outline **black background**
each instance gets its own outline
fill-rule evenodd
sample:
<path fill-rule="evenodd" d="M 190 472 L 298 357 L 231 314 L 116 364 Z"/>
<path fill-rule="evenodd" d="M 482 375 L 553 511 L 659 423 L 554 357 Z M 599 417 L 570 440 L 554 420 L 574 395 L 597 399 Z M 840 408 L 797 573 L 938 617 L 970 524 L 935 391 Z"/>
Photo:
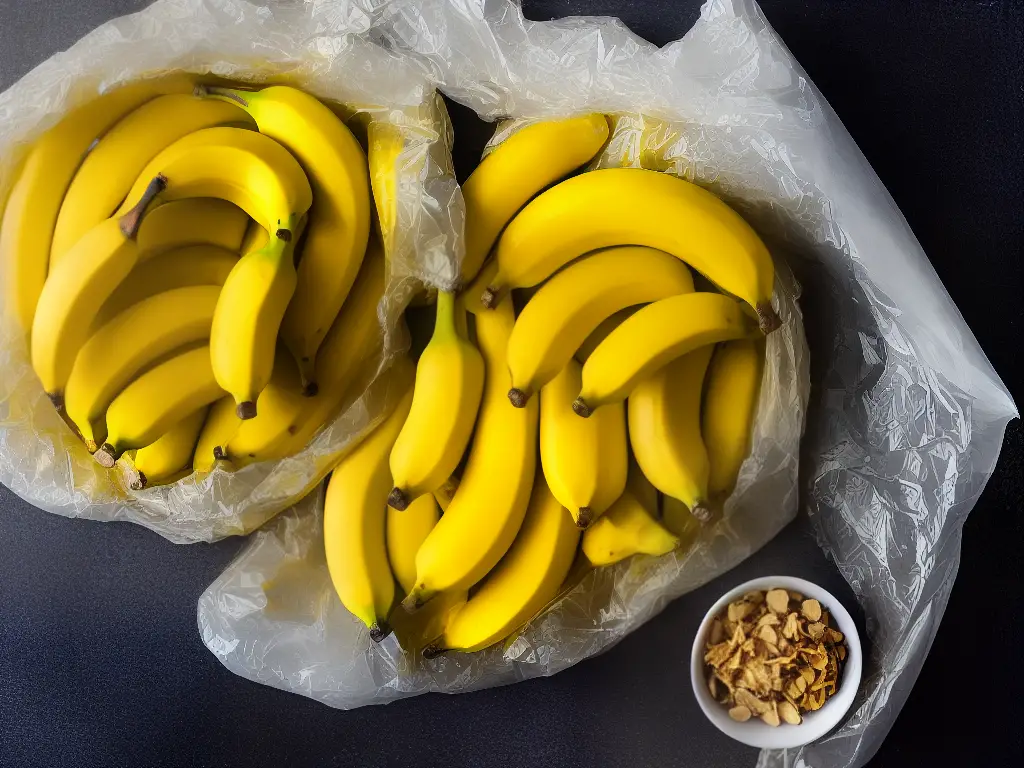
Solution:
<path fill-rule="evenodd" d="M 756 753 L 719 736 L 702 718 L 688 690 L 687 647 L 700 614 L 728 585 L 773 571 L 804 575 L 841 591 L 841 578 L 825 563 L 801 519 L 740 568 L 679 601 L 608 653 L 549 679 L 455 697 L 434 695 L 346 713 L 245 681 L 227 672 L 203 646 L 195 629 L 195 599 L 242 547 L 242 540 L 179 548 L 136 526 L 72 521 L 40 513 L 0 488 L 0 766 L 296 765 L 507 766 L 753 766 Z M 844 122 L 900 206 L 964 316 L 1019 403 L 1024 397 L 1020 374 L 1024 185 L 1022 122 L 1024 65 L 1024 9 L 1016 0 L 764 0 L 765 14 Z M 963 558 L 944 622 L 916 686 L 872 766 L 918 766 L 944 757 L 950 764 L 1002 764 L 1022 757 L 1020 648 L 1023 432 L 1019 420 L 1010 425 L 997 470 L 965 526 Z M 147 5 L 139 0 L 0 0 L 0 90 L 102 21 Z M 617 14 L 636 32 L 659 45 L 683 35 L 697 16 L 698 1 L 526 2 L 530 19 L 582 14 Z M 452 107 L 457 129 L 456 163 L 462 176 L 470 170 L 488 133 L 464 109 Z"/>

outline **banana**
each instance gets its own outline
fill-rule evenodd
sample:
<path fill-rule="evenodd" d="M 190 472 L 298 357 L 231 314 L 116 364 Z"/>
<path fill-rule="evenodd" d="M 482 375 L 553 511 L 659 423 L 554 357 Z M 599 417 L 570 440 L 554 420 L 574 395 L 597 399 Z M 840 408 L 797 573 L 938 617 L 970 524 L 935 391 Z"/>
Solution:
<path fill-rule="evenodd" d="M 434 644 L 441 636 L 451 616 L 467 599 L 468 595 L 466 591 L 454 591 L 440 594 L 419 610 L 411 614 L 403 610 L 392 610 L 389 620 L 396 638 L 403 649 L 410 654 L 421 652 L 426 656 L 432 656 L 432 651 L 436 648 Z"/>
<path fill-rule="evenodd" d="M 194 286 L 222 286 L 239 259 L 238 254 L 213 245 L 195 245 L 167 252 L 136 264 L 100 308 L 93 321 L 91 333 L 128 308 L 162 292 Z"/>
<path fill-rule="evenodd" d="M 416 574 L 415 557 L 420 546 L 440 518 L 437 503 L 433 495 L 427 493 L 414 500 L 403 512 L 388 506 L 386 521 L 386 536 L 388 557 L 392 571 L 405 596 L 414 587 Z"/>
<path fill-rule="evenodd" d="M 466 321 L 464 308 L 456 305 L 454 293 L 438 292 L 434 331 L 417 364 L 414 397 L 409 417 L 400 433 L 390 457 L 390 470 L 395 484 L 387 503 L 398 510 L 403 510 L 414 500 L 439 488 L 455 471 L 468 444 L 476 420 L 484 385 L 484 362 L 478 350 L 464 337 Z"/>
<path fill-rule="evenodd" d="M 466 212 L 465 236 L 466 248 L 461 268 L 462 280 L 466 282 L 473 280 L 502 230 L 521 208 L 544 189 L 590 161 L 601 149 L 609 135 L 609 123 L 603 114 L 593 114 L 560 120 L 548 120 L 525 126 L 505 140 L 483 159 L 462 186 Z"/>
<path fill-rule="evenodd" d="M 664 497 L 662 525 L 673 534 L 679 538 L 680 542 L 677 548 L 683 551 L 688 550 L 696 539 L 701 529 L 701 524 L 685 504 L 681 501 L 672 497 Z"/>
<path fill-rule="evenodd" d="M 152 99 L 125 117 L 101 138 L 85 157 L 67 191 L 56 222 L 50 254 L 51 269 L 85 233 L 112 214 L 122 203 L 140 172 L 158 153 L 182 137 L 201 129 L 228 123 L 239 123 L 254 127 L 254 123 L 247 114 L 234 105 L 208 101 L 189 94 L 171 94 Z"/>
<path fill-rule="evenodd" d="M 398 127 L 389 123 L 375 120 L 368 127 L 368 161 L 370 181 L 381 241 L 385 255 L 389 257 L 394 253 L 394 241 L 398 216 L 398 195 L 399 175 L 398 162 L 404 147 L 404 139 Z"/>
<path fill-rule="evenodd" d="M 589 562 L 595 566 L 609 566 L 637 553 L 659 556 L 672 551 L 680 544 L 679 538 L 664 528 L 630 492 L 626 490 L 609 510 L 583 533 L 582 549 Z"/>
<path fill-rule="evenodd" d="M 137 200 L 141 190 L 154 178 L 163 177 L 167 184 L 160 197 L 166 201 L 200 197 L 213 197 L 231 202 L 243 210 L 264 229 L 284 240 L 299 236 L 292 229 L 311 207 L 312 193 L 308 180 L 297 160 L 281 144 L 258 132 L 232 127 L 213 127 L 196 131 L 173 143 L 151 160 L 138 177 L 126 200 Z"/>
<path fill-rule="evenodd" d="M 99 224 L 79 241 L 68 255 L 69 259 L 58 264 L 50 274 L 41 292 L 33 321 L 30 350 L 32 365 L 48 395 L 58 408 L 62 407 L 63 389 L 71 372 L 76 355 L 88 337 L 89 329 L 100 307 L 137 262 L 138 251 L 134 238 L 139 219 L 152 199 L 160 190 L 160 183 L 153 183 L 143 192 L 135 208 L 119 218 L 112 218 Z"/>
<path fill-rule="evenodd" d="M 700 347 L 722 341 L 752 336 L 757 330 L 756 324 L 741 310 L 741 305 L 730 297 L 712 293 L 692 293 L 664 299 L 644 307 L 615 329 L 597 348 L 583 367 L 583 383 L 580 395 L 573 404 L 574 411 L 585 418 L 602 405 L 625 399 L 638 383 L 674 359 Z"/>
<path fill-rule="evenodd" d="M 65 409 L 67 417 L 75 424 L 90 450 L 94 451 L 105 435 L 102 416 L 113 399 L 143 370 L 170 353 L 188 344 L 208 340 L 220 289 L 216 286 L 199 286 L 169 291 L 155 295 L 127 309 L 97 331 L 82 347 L 76 358 L 65 388 Z"/>
<path fill-rule="evenodd" d="M 439 650 L 454 650 L 471 652 L 484 649 L 508 637 L 536 615 L 555 597 L 574 560 L 580 538 L 580 532 L 546 485 L 542 476 L 538 476 L 522 526 L 509 551 L 464 605 L 453 613 L 438 644 Z"/>
<path fill-rule="evenodd" d="M 218 400 L 210 406 L 209 413 L 200 433 L 193 452 L 192 469 L 196 472 L 211 472 L 218 463 L 226 458 L 226 446 L 238 431 L 243 423 L 237 415 L 233 398 L 229 396 Z"/>
<path fill-rule="evenodd" d="M 734 488 L 742 464 L 750 450 L 751 431 L 759 397 L 764 357 L 764 344 L 757 340 L 736 340 L 719 345 L 712 357 L 707 374 L 701 428 L 709 459 L 710 469 L 707 490 L 713 499 L 728 496 Z"/>
<path fill-rule="evenodd" d="M 209 347 L 204 345 L 171 358 L 153 367 L 130 384 L 116 397 L 107 410 L 107 437 L 104 443 L 94 455 L 101 465 L 110 468 L 125 450 L 142 448 L 154 442 L 190 413 L 217 400 L 223 393 L 213 375 Z"/>
<path fill-rule="evenodd" d="M 628 400 L 628 418 L 630 442 L 637 461 L 644 474 L 660 492 L 684 502 L 699 521 L 708 522 L 711 513 L 707 504 L 709 467 L 708 456 L 701 434 L 701 398 L 704 379 L 714 346 L 708 345 L 674 360 L 640 383 L 631 393 Z"/>
<path fill-rule="evenodd" d="M 133 490 L 141 490 L 147 487 L 172 482 L 189 473 L 194 450 L 209 409 L 204 406 L 183 419 L 154 443 L 138 450 L 133 460 L 135 472 L 131 485 Z"/>
<path fill-rule="evenodd" d="M 370 218 L 370 191 L 366 156 L 352 133 L 333 112 L 313 96 L 288 86 L 274 86 L 253 92 L 209 87 L 205 90 L 211 96 L 235 102 L 255 119 L 260 132 L 278 141 L 294 155 L 307 172 L 316 204 L 311 210 L 297 271 L 297 286 L 281 327 L 281 337 L 298 362 L 304 386 L 313 393 L 316 353 L 351 289 L 366 251 Z"/>
<path fill-rule="evenodd" d="M 343 605 L 368 627 L 372 641 L 379 642 L 391 631 L 386 622 L 395 597 L 394 578 L 388 560 L 386 537 L 386 499 L 391 486 L 388 468 L 388 456 L 411 405 L 413 392 L 411 386 L 395 410 L 336 466 L 328 483 L 324 512 L 324 531 L 327 566 L 336 591 Z"/>
<path fill-rule="evenodd" d="M 3 271 L 4 306 L 27 334 L 31 332 L 36 306 L 47 276 L 49 257 L 56 221 L 67 190 L 91 144 L 126 114 L 150 99 L 164 93 L 188 93 L 195 87 L 191 77 L 174 76 L 157 80 L 148 80 L 122 87 L 103 95 L 72 111 L 38 139 L 29 151 L 8 199 L 0 225 L 0 265 Z"/>
<path fill-rule="evenodd" d="M 139 250 L 140 263 L 168 251 L 195 245 L 213 245 L 236 253 L 240 251 L 250 219 L 240 208 L 226 201 L 213 198 L 191 198 L 158 205 L 152 209 L 142 221 L 136 240 Z"/>
<path fill-rule="evenodd" d="M 213 319 L 210 340 L 213 369 L 220 386 L 235 398 L 239 419 L 253 419 L 257 413 L 257 399 L 270 379 L 274 365 L 276 341 L 282 318 L 295 289 L 296 275 L 293 257 L 294 238 L 283 239 L 274 234 L 265 248 L 250 253 L 239 259 L 223 286 Z"/>
<path fill-rule="evenodd" d="M 561 505 L 567 508 L 578 526 L 583 529 L 603 513 L 621 494 L 626 487 L 628 458 L 625 409 L 622 404 L 602 408 L 590 419 L 581 419 L 574 415 L 571 405 L 581 386 L 581 365 L 571 357 L 564 369 L 540 391 L 540 455 L 544 478 Z"/>
<path fill-rule="evenodd" d="M 600 343 L 614 330 L 637 311 L 641 307 L 628 307 L 613 314 L 600 323 L 587 337 L 573 356 L 582 364 L 586 362 Z"/>
<path fill-rule="evenodd" d="M 708 191 L 674 176 L 640 169 L 613 168 L 585 173 L 558 184 L 534 199 L 509 223 L 494 249 L 499 273 L 481 297 L 485 305 L 493 303 L 507 288 L 522 288 L 540 283 L 569 261 L 585 253 L 604 247 L 626 244 L 642 245 L 666 251 L 688 263 L 725 291 L 747 302 L 756 311 L 762 331 L 768 333 L 781 323 L 771 304 L 775 268 L 769 252 L 755 232 L 735 211 Z"/>
<path fill-rule="evenodd" d="M 447 511 L 453 499 L 458 486 L 457 482 L 451 479 L 433 492 L 433 495 L 438 505 L 443 513 Z"/>
<path fill-rule="evenodd" d="M 508 399 L 519 408 L 538 390 L 560 372 L 593 331 L 605 320 L 617 312 L 633 305 L 652 302 L 693 291 L 693 280 L 686 265 L 668 254 L 645 247 L 623 246 L 590 255 L 571 265 L 544 284 L 529 301 L 518 317 L 509 342 L 508 357 L 512 383 Z"/>
<path fill-rule="evenodd" d="M 226 457 L 239 467 L 252 462 L 281 458 L 302 449 L 320 428 L 335 418 L 366 363 L 382 345 L 382 333 L 376 309 L 384 291 L 385 263 L 376 238 L 349 296 L 320 349 L 317 366 L 318 393 L 312 397 L 302 397 L 296 376 L 284 384 L 294 391 L 285 394 L 273 377 L 258 402 L 258 416 L 243 423 L 226 447 Z"/>
<path fill-rule="evenodd" d="M 467 464 L 451 504 L 417 553 L 417 583 L 402 603 L 409 610 L 414 610 L 439 592 L 468 589 L 483 578 L 495 566 L 511 545 L 521 524 L 528 504 L 535 473 L 538 411 L 535 402 L 522 409 L 510 408 L 505 395 L 507 376 L 506 347 L 514 322 L 511 301 L 504 301 L 492 312 L 478 314 L 476 326 L 478 341 L 486 365 L 485 386 L 478 421 Z"/>

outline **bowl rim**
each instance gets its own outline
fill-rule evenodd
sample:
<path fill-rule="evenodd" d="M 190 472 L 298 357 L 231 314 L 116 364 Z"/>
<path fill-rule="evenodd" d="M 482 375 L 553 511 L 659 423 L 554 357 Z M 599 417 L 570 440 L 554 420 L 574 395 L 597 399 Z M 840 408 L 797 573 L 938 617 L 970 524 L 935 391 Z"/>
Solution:
<path fill-rule="evenodd" d="M 765 748 L 792 748 L 805 745 L 822 737 L 834 728 L 844 717 L 852 705 L 861 681 L 863 661 L 860 637 L 851 615 L 835 596 L 823 587 L 798 577 L 780 575 L 760 577 L 746 581 L 725 592 L 707 611 L 698 628 L 691 651 L 691 682 L 694 695 L 701 709 L 716 728 L 732 738 L 750 746 Z M 774 587 L 791 589 L 819 601 L 830 613 L 836 626 L 845 636 L 848 656 L 844 666 L 842 682 L 838 690 L 818 711 L 806 714 L 801 724 L 773 727 L 753 718 L 745 722 L 738 722 L 729 717 L 727 709 L 712 698 L 704 679 L 704 639 L 715 616 L 732 601 L 746 592 Z"/>

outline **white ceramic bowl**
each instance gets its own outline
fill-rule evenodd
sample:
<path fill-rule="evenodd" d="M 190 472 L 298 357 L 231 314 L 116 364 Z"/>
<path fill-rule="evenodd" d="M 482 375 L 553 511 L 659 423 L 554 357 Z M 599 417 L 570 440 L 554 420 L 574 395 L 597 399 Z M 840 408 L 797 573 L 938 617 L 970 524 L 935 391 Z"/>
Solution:
<path fill-rule="evenodd" d="M 703 712 L 720 731 L 744 744 L 761 748 L 793 748 L 817 740 L 833 729 L 845 716 L 854 700 L 862 674 L 862 651 L 858 632 L 850 615 L 834 596 L 819 586 L 797 577 L 772 576 L 755 579 L 739 585 L 722 596 L 710 609 L 702 621 L 692 647 L 691 660 L 691 678 L 694 694 Z M 799 725 L 782 724 L 777 727 L 770 726 L 755 717 L 745 722 L 738 722 L 729 717 L 727 708 L 713 699 L 706 683 L 705 663 L 703 659 L 705 642 L 713 620 L 730 603 L 750 591 L 771 589 L 777 587 L 795 591 L 818 601 L 831 614 L 833 626 L 844 634 L 847 647 L 847 656 L 842 671 L 839 688 L 818 711 L 806 713 Z"/>

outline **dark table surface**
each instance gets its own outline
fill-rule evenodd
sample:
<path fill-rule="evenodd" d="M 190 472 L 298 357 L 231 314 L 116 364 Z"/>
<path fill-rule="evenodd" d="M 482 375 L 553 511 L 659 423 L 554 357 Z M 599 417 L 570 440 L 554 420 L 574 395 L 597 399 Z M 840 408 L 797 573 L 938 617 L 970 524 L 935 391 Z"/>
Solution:
<path fill-rule="evenodd" d="M 138 526 L 69 520 L 39 512 L 0 487 L 0 767 L 43 766 L 270 765 L 533 766 L 753 766 L 756 753 L 719 735 L 701 716 L 688 690 L 687 647 L 702 612 L 726 587 L 771 572 L 805 576 L 847 597 L 846 584 L 821 554 L 802 518 L 736 570 L 676 602 L 614 649 L 552 678 L 462 696 L 424 696 L 383 707 L 342 712 L 234 677 L 204 648 L 195 627 L 196 599 L 245 544 L 237 538 L 213 545 L 175 546 Z M 1019 402 L 1024 398 L 1019 360 L 1024 222 L 1022 112 L 1024 6 L 1017 0 L 812 0 L 764 0 L 765 13 L 853 134 L 902 209 L 958 306 Z M 1019 665 L 1001 665 L 998 681 L 964 697 L 957 693 L 972 636 L 1020 643 L 1022 428 L 1011 423 L 998 468 L 965 526 L 962 566 L 941 629 L 908 702 L 872 766 L 919 766 L 941 754 L 952 764 L 997 764 L 1023 755 L 1020 729 L 1022 678 Z M 146 0 L 0 0 L 0 90 L 98 24 L 147 5 Z M 698 1 L 557 0 L 524 4 L 531 19 L 584 14 L 619 14 L 634 31 L 660 44 L 681 36 L 697 16 Z M 464 174 L 479 155 L 481 128 L 464 109 L 455 108 L 457 165 Z"/>

